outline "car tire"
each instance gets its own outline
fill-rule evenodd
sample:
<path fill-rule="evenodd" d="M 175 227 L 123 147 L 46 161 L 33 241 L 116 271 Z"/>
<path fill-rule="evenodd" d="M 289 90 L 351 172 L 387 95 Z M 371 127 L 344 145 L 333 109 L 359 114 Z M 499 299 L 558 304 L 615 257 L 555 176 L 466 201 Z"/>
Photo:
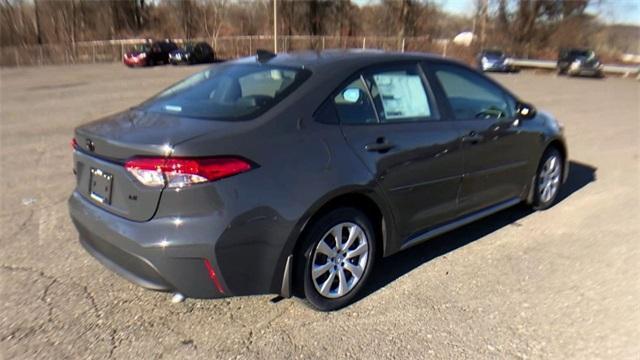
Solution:
<path fill-rule="evenodd" d="M 298 285 L 302 287 L 306 299 L 311 306 L 322 311 L 333 311 L 350 304 L 364 287 L 373 268 L 376 256 L 376 233 L 368 217 L 360 210 L 348 207 L 334 209 L 327 213 L 312 224 L 305 236 L 298 255 L 297 272 Z M 341 238 L 339 246 L 334 234 Z"/>
<path fill-rule="evenodd" d="M 534 184 L 533 205 L 534 210 L 544 210 L 549 208 L 554 205 L 558 197 L 562 183 L 562 179 L 564 171 L 564 160 L 561 153 L 557 149 L 552 147 L 546 150 L 542 157 L 537 170 Z"/>

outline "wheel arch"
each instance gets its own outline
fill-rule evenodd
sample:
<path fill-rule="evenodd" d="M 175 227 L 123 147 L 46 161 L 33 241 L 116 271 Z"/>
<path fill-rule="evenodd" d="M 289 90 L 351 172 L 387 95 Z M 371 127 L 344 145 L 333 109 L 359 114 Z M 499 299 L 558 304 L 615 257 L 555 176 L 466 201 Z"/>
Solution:
<path fill-rule="evenodd" d="M 332 210 L 341 207 L 350 207 L 355 208 L 363 212 L 371 221 L 376 232 L 376 238 L 383 240 L 377 242 L 376 245 L 380 254 L 384 254 L 385 245 L 387 238 L 385 231 L 387 226 L 385 222 L 387 218 L 378 203 L 365 193 L 359 192 L 347 192 L 330 198 L 315 210 L 305 221 L 298 235 L 293 253 L 295 254 L 300 241 L 299 240 L 304 237 L 313 223 Z"/>
<path fill-rule="evenodd" d="M 390 209 L 385 204 L 382 195 L 368 188 L 355 187 L 337 190 L 317 201 L 301 218 L 290 235 L 280 257 L 278 269 L 272 283 L 272 288 L 282 294 L 281 289 L 293 289 L 295 284 L 293 271 L 294 265 L 298 260 L 295 255 L 299 252 L 299 246 L 310 227 L 315 221 L 333 209 L 341 207 L 352 207 L 362 211 L 371 219 L 377 239 L 382 239 L 376 242 L 377 253 L 386 256 L 389 252 L 393 237 L 394 221 Z M 287 266 L 291 261 L 294 263 Z"/>

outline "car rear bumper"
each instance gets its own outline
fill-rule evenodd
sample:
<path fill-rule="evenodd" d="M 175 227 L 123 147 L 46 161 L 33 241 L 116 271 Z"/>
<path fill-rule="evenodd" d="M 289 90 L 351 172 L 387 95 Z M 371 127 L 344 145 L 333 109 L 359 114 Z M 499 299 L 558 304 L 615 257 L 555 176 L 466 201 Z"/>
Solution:
<path fill-rule="evenodd" d="M 205 228 L 210 219 L 204 218 L 180 219 L 179 225 L 175 220 L 163 219 L 140 222 L 131 221 L 110 213 L 98 207 L 75 191 L 68 200 L 70 215 L 79 233 L 80 242 L 85 249 L 105 266 L 131 282 L 148 289 L 179 292 L 189 297 L 198 298 L 218 298 L 232 295 L 228 290 L 215 262 L 213 241 L 204 242 L 177 228 Z"/>

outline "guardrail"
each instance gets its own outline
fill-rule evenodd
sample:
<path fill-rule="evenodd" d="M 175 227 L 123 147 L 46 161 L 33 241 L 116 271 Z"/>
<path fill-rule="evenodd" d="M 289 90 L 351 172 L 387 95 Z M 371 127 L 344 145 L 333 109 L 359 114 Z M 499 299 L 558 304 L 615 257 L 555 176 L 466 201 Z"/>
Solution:
<path fill-rule="evenodd" d="M 522 59 L 510 59 L 510 63 L 518 67 L 523 68 L 530 68 L 549 69 L 551 70 L 556 69 L 557 65 L 556 61 L 544 60 Z M 640 66 L 628 65 L 611 65 L 603 64 L 603 71 L 606 73 L 620 74 L 626 77 L 631 76 L 640 76 Z"/>

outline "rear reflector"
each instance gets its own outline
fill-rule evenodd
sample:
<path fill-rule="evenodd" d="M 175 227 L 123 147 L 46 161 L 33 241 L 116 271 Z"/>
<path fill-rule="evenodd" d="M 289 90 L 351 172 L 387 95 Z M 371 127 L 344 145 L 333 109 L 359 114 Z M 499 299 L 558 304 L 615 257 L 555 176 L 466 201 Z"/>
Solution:
<path fill-rule="evenodd" d="M 217 289 L 220 293 L 224 294 L 224 290 L 221 285 L 213 268 L 211 264 L 208 259 L 204 259 L 204 263 L 209 275 Z"/>
<path fill-rule="evenodd" d="M 139 181 L 145 185 L 155 187 L 161 187 L 166 186 L 172 188 L 184 187 L 193 184 L 214 181 L 251 170 L 253 166 L 250 162 L 241 158 L 233 157 L 188 158 L 136 157 L 129 160 L 125 163 L 125 168 L 129 172 Z"/>

